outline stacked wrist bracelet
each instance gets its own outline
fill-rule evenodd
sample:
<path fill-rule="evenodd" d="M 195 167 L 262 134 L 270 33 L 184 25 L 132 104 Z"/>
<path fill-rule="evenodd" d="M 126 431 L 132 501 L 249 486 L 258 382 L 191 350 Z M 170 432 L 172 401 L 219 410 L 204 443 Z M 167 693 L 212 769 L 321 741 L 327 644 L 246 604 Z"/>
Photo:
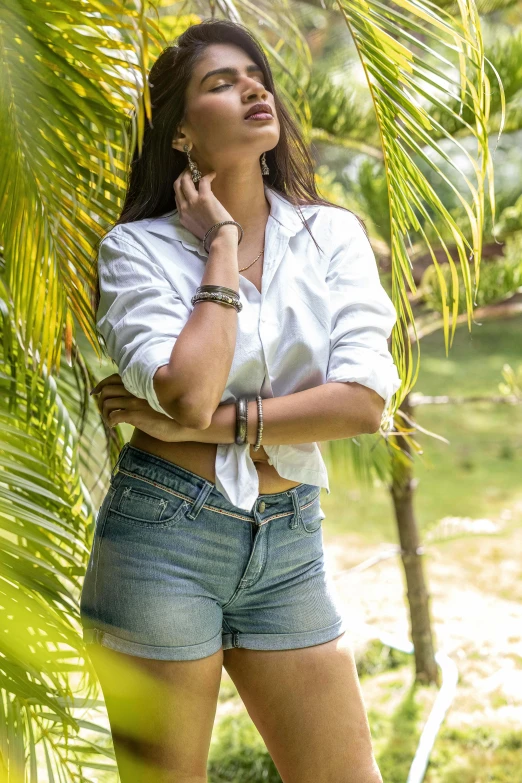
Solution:
<path fill-rule="evenodd" d="M 235 444 L 241 445 L 247 442 L 248 406 L 248 399 L 245 397 L 239 397 L 236 401 L 236 425 Z M 261 445 L 263 426 L 262 401 L 262 397 L 258 394 L 256 398 L 258 414 L 258 418 L 256 442 L 252 449 L 257 452 Z"/>
<path fill-rule="evenodd" d="M 214 285 L 205 285 L 197 287 L 195 295 L 191 299 L 192 304 L 202 301 L 216 301 L 235 308 L 236 312 L 240 312 L 242 308 L 238 293 L 232 289 L 224 286 Z"/>

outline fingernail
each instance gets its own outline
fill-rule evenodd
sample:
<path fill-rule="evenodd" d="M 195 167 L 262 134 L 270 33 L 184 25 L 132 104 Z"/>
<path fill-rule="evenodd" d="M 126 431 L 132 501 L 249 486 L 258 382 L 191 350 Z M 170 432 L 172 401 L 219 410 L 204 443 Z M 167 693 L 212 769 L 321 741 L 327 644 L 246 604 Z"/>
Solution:
<path fill-rule="evenodd" d="M 94 392 L 95 394 L 96 387 L 94 387 L 89 393 L 91 396 Z"/>

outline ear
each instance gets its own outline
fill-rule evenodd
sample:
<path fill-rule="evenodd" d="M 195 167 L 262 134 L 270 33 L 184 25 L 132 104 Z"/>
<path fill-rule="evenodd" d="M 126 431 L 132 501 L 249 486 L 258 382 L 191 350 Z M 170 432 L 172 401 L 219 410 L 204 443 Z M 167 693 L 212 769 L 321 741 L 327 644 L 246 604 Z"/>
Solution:
<path fill-rule="evenodd" d="M 186 143 L 189 147 L 191 149 L 193 145 L 190 140 L 183 132 L 178 132 L 180 133 L 174 135 L 171 143 L 172 147 L 182 152 L 184 152 L 183 148 Z"/>

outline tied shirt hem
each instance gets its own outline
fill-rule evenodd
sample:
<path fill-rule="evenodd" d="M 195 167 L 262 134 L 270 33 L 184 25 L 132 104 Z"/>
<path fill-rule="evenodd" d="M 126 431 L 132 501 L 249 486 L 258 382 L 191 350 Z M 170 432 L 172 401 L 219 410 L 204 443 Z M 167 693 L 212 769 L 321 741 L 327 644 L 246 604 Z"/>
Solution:
<path fill-rule="evenodd" d="M 243 444 L 218 444 L 215 467 L 216 488 L 230 503 L 238 508 L 251 512 L 259 495 L 259 477 L 253 460 L 250 455 L 250 443 Z M 264 447 L 273 465 L 280 476 L 289 480 L 312 484 L 323 487 L 330 493 L 327 471 L 320 451 L 316 443 L 311 444 L 299 444 L 289 447 L 277 445 Z M 279 455 L 280 450 L 287 448 L 294 450 L 301 446 L 305 457 L 310 458 L 310 452 L 315 453 L 324 467 L 318 471 L 294 462 L 290 462 Z"/>

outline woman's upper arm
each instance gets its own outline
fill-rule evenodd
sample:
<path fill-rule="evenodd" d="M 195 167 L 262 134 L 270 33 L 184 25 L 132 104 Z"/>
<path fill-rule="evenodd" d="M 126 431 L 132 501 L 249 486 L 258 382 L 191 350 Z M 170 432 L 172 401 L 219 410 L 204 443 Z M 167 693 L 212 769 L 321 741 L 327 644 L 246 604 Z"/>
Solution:
<path fill-rule="evenodd" d="M 124 386 L 132 394 L 148 401 L 152 408 L 169 416 L 159 403 L 153 384 L 154 374 L 159 367 L 169 363 L 174 344 L 191 313 L 157 262 L 131 238 L 125 236 L 121 226 L 115 226 L 100 243 L 98 255 L 98 268 L 100 288 L 100 301 L 96 316 L 96 325 L 105 340 L 110 357 L 115 361 Z"/>
<path fill-rule="evenodd" d="M 357 218 L 351 213 L 333 207 L 330 225 L 330 237 L 332 250 L 326 279 L 329 288 L 331 317 L 330 352 L 326 382 L 357 382 L 374 390 L 385 400 L 385 409 L 402 383 L 387 344 L 397 317 L 395 307 L 381 283 L 375 256 L 364 230 Z"/>

